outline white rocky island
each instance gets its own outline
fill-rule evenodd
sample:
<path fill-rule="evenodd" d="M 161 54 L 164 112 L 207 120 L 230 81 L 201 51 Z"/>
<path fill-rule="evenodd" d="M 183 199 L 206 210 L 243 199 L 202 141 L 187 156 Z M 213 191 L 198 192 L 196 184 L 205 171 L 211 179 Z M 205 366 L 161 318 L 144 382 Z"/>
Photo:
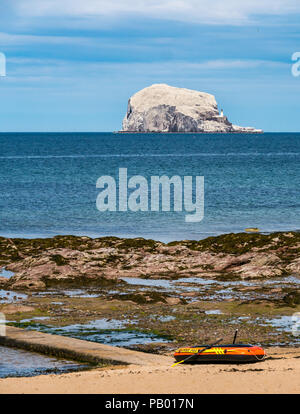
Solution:
<path fill-rule="evenodd" d="M 249 127 L 242 127 L 234 125 L 223 115 L 223 111 L 219 112 L 216 100 L 214 96 L 210 94 L 189 89 L 173 87 L 165 84 L 155 84 L 136 93 L 129 99 L 128 104 L 127 113 L 123 121 L 122 132 L 147 133 L 153 132 L 188 133 L 262 133 L 262 130 Z"/>

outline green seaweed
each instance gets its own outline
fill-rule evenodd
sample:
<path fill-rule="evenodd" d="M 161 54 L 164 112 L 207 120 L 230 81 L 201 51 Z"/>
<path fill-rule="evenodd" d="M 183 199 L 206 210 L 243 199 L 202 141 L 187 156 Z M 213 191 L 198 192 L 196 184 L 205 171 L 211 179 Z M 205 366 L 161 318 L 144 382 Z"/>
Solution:
<path fill-rule="evenodd" d="M 69 262 L 69 260 L 58 254 L 56 254 L 51 256 L 51 260 L 55 262 L 58 265 L 56 266 L 60 266 L 67 265 Z"/>
<path fill-rule="evenodd" d="M 284 247 L 293 248 L 295 253 L 300 250 L 297 246 L 300 242 L 300 232 L 275 232 L 277 233 L 265 234 L 233 233 L 225 234 L 214 237 L 209 237 L 205 239 L 197 241 L 196 240 L 176 241 L 168 243 L 168 246 L 183 245 L 193 250 L 204 251 L 209 251 L 217 253 L 238 254 L 243 254 L 248 252 L 255 248 L 264 251 L 272 250 Z"/>
<path fill-rule="evenodd" d="M 299 290 L 295 290 L 288 293 L 288 294 L 283 297 L 283 302 L 288 305 L 293 307 L 300 304 L 300 292 Z"/>

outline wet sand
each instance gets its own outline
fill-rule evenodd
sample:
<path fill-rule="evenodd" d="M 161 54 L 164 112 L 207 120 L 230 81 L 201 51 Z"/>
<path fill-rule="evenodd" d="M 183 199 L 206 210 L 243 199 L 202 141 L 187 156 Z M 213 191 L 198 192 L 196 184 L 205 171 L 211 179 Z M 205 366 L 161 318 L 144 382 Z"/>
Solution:
<path fill-rule="evenodd" d="M 58 375 L 45 375 L 28 378 L 9 378 L 0 380 L 0 393 L 59 393 L 63 394 L 70 393 L 116 394 L 163 393 L 175 394 L 180 393 L 258 393 L 262 394 L 271 393 L 300 393 L 300 348 L 271 348 L 266 351 L 271 358 L 259 363 L 235 365 L 226 364 L 218 365 L 180 365 L 170 368 L 174 361 L 172 357 L 168 359 L 169 364 L 160 365 L 155 363 L 151 366 L 142 366 L 132 365 L 120 367 L 95 369 L 91 371 L 73 373 Z"/>

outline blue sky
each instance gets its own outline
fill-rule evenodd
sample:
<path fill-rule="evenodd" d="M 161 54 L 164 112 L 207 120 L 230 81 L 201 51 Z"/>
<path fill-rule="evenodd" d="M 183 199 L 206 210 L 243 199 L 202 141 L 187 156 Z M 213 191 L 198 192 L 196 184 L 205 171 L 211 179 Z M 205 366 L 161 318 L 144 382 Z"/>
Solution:
<path fill-rule="evenodd" d="M 110 131 L 120 129 L 126 110 L 128 98 L 138 90 L 155 83 L 162 83 L 204 91 L 215 95 L 219 106 L 223 108 L 230 121 L 238 125 L 262 128 L 266 131 L 300 131 L 299 103 L 300 87 L 300 77 L 293 77 L 291 73 L 292 62 L 291 57 L 294 52 L 300 51 L 300 0 L 217 0 L 213 1 L 203 0 L 104 0 L 0 0 L 0 51 L 7 56 L 7 77 L 0 77 L 0 131 Z"/>

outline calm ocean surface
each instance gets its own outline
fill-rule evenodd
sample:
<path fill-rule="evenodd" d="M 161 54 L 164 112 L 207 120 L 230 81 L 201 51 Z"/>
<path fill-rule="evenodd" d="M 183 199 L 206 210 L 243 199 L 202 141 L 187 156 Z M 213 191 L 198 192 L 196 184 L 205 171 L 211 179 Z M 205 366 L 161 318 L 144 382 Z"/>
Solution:
<path fill-rule="evenodd" d="M 1 133 L 0 138 L 0 235 L 15 237 L 43 237 L 63 234 L 88 235 L 94 237 L 109 235 L 132 237 L 140 236 L 165 241 L 177 239 L 198 239 L 223 233 L 243 231 L 247 227 L 259 227 L 262 231 L 291 230 L 300 229 L 300 133 L 271 133 L 254 135 L 220 134 L 157 134 L 67 133 L 40 134 L 36 133 Z M 128 168 L 128 177 L 139 174 L 149 179 L 153 175 L 205 176 L 205 217 L 200 223 L 185 223 L 186 212 L 99 212 L 96 207 L 96 198 L 100 190 L 96 188 L 96 180 L 103 175 L 112 175 L 117 181 L 119 168 Z"/>

